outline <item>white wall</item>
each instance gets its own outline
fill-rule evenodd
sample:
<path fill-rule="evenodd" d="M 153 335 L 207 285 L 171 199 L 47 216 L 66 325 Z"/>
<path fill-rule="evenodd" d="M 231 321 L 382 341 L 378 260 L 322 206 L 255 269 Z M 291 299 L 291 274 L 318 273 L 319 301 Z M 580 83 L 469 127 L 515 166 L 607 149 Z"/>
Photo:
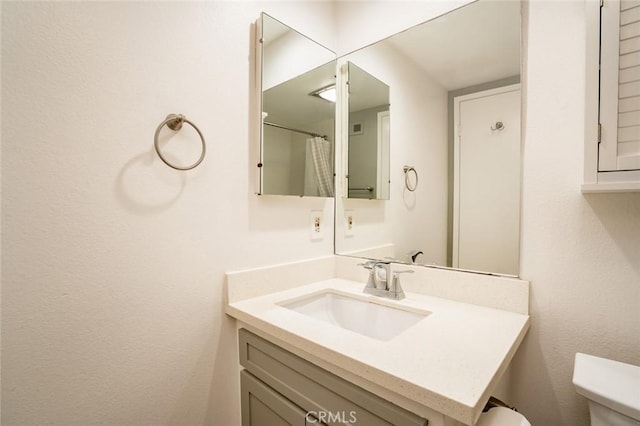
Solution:
<path fill-rule="evenodd" d="M 263 9 L 283 21 L 305 27 L 309 36 L 329 46 L 336 44 L 331 3 L 253 3 L 231 2 L 170 3 L 2 2 L 2 248 L 2 386 L 3 424 L 202 424 L 239 425 L 236 362 L 232 323 L 223 314 L 224 271 L 332 254 L 331 231 L 319 242 L 309 241 L 309 210 L 325 210 L 325 224 L 332 223 L 332 200 L 255 196 L 249 169 L 255 165 L 249 154 L 249 101 L 251 24 Z M 182 113 L 198 125 L 208 141 L 207 157 L 197 169 L 184 173 L 166 168 L 152 151 L 154 130 L 168 113 Z"/>
<path fill-rule="evenodd" d="M 585 399 L 576 394 L 571 382 L 575 352 L 584 352 L 640 365 L 640 194 L 582 195 L 580 189 L 583 166 L 584 120 L 584 49 L 585 35 L 583 2 L 532 1 L 529 5 L 528 53 L 524 76 L 525 112 L 525 128 L 521 252 L 521 277 L 531 281 L 531 329 L 515 359 L 512 379 L 513 403 L 537 425 L 588 425 L 588 411 Z"/>

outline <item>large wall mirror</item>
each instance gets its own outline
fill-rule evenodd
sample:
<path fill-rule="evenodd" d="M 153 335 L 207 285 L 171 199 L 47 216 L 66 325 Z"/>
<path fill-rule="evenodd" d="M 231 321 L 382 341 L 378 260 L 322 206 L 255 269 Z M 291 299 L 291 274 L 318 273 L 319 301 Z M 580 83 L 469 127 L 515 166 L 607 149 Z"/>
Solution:
<path fill-rule="evenodd" d="M 338 254 L 509 275 L 519 275 L 521 142 L 520 47 L 520 3 L 479 0 L 338 59 L 340 63 L 350 63 L 388 85 L 392 115 L 389 125 L 389 201 L 356 199 L 346 187 L 336 197 L 335 249 Z M 341 130 L 341 140 L 349 143 L 342 150 L 352 151 L 352 125 L 359 122 L 358 117 L 350 117 L 348 128 Z M 339 164 L 338 177 L 343 180 L 350 173 L 351 165 Z"/>
<path fill-rule="evenodd" d="M 332 197 L 334 193 L 334 170 L 335 77 L 336 59 L 335 53 L 268 15 L 263 13 L 258 23 L 259 50 L 260 110 L 260 158 L 257 165 L 260 173 L 258 194 Z"/>

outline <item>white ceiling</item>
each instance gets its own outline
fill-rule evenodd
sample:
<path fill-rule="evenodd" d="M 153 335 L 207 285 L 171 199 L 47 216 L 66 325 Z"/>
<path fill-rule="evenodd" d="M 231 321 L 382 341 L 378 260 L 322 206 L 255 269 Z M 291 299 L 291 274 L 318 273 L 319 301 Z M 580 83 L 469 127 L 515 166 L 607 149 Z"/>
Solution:
<path fill-rule="evenodd" d="M 391 46 L 408 57 L 424 70 L 434 80 L 449 91 L 517 75 L 520 75 L 520 1 L 481 0 L 393 36 L 380 42 Z"/>
<path fill-rule="evenodd" d="M 335 104 L 309 94 L 319 89 L 335 83 L 335 63 L 332 62 L 307 72 L 295 78 L 273 87 L 263 92 L 263 110 L 268 113 L 265 121 L 293 127 L 300 126 L 304 127 L 307 123 L 334 118 Z"/>

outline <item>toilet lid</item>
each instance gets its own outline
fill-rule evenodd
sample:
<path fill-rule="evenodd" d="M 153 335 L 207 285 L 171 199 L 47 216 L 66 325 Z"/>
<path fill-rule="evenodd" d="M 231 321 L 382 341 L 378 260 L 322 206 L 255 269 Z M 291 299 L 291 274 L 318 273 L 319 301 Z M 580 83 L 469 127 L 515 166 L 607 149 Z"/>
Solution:
<path fill-rule="evenodd" d="M 524 416 L 517 412 L 505 407 L 495 407 L 486 412 L 481 415 L 476 426 L 531 426 Z"/>

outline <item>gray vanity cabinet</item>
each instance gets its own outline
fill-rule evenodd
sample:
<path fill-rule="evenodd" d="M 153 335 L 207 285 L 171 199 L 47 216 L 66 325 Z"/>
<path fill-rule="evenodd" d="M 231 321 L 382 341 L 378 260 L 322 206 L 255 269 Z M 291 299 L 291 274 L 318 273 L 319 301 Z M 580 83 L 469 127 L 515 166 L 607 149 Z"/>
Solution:
<path fill-rule="evenodd" d="M 305 419 L 306 413 L 301 409 L 245 370 L 241 371 L 241 389 L 243 426 L 247 425 L 256 426 L 305 426 Z"/>
<path fill-rule="evenodd" d="M 241 374 L 242 426 L 304 425 L 309 426 L 315 425 L 410 426 L 426 426 L 428 421 L 389 402 L 303 359 L 280 347 L 244 329 L 239 329 L 240 363 L 244 368 Z"/>

